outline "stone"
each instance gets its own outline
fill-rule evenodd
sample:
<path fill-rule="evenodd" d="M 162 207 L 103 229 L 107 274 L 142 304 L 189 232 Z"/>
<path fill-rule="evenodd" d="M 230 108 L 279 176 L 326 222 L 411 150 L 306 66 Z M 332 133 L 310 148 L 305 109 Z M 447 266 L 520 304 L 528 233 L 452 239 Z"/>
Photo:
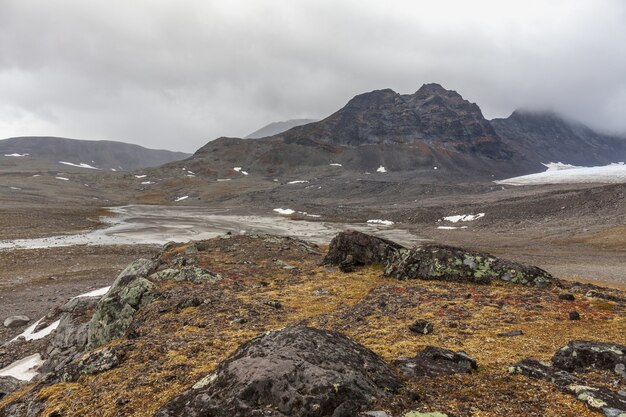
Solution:
<path fill-rule="evenodd" d="M 7 395 L 15 391 L 27 383 L 10 376 L 0 376 L 0 400 Z"/>
<path fill-rule="evenodd" d="M 202 268 L 194 266 L 184 266 L 180 268 L 167 268 L 151 274 L 149 278 L 154 281 L 168 280 L 181 281 L 186 281 L 194 283 L 213 283 L 222 280 L 222 276 Z"/>
<path fill-rule="evenodd" d="M 559 294 L 559 297 L 557 297 L 561 300 L 570 301 L 575 301 L 575 297 L 573 294 L 567 293 L 562 293 L 564 294 Z"/>
<path fill-rule="evenodd" d="M 412 411 L 407 413 L 406 413 L 402 416 L 405 417 L 448 417 L 448 415 L 443 413 L 437 412 L 422 412 Z"/>
<path fill-rule="evenodd" d="M 277 417 L 293 416 L 306 417 L 331 416 L 355 416 L 374 401 L 383 399 L 399 391 L 403 385 L 383 360 L 370 350 L 339 333 L 300 326 L 292 326 L 280 330 L 265 332 L 244 344 L 219 365 L 215 371 L 201 379 L 191 388 L 166 403 L 154 416 L 161 417 L 185 416 L 192 417 L 268 416 Z"/>
<path fill-rule="evenodd" d="M 274 308 L 276 309 L 280 309 L 282 308 L 282 304 L 277 300 L 269 300 L 271 301 L 266 301 L 264 304 Z"/>
<path fill-rule="evenodd" d="M 416 333 L 421 334 L 427 334 L 432 333 L 434 329 L 434 325 L 430 322 L 425 320 L 416 320 L 414 323 L 409 326 L 409 330 Z"/>
<path fill-rule="evenodd" d="M 14 316 L 11 316 L 5 319 L 4 322 L 4 327 L 9 328 L 15 328 L 23 326 L 30 322 L 31 319 L 27 316 L 23 315 L 18 315 Z"/>
<path fill-rule="evenodd" d="M 581 317 L 579 313 L 575 311 L 572 311 L 568 313 L 568 319 L 572 321 L 576 321 L 581 319 Z"/>
<path fill-rule="evenodd" d="M 87 374 L 89 375 L 101 373 L 114 368 L 120 364 L 120 359 L 115 349 L 113 348 L 105 348 L 97 350 L 88 353 L 83 357 L 80 360 L 78 364 L 78 370 L 80 374 Z"/>
<path fill-rule="evenodd" d="M 524 332 L 521 330 L 511 330 L 513 331 L 501 332 L 503 333 L 498 333 L 497 336 L 502 337 L 514 337 L 524 335 Z"/>
<path fill-rule="evenodd" d="M 470 373 L 478 368 L 476 360 L 471 357 L 462 351 L 457 352 L 439 347 L 429 346 L 412 358 L 401 358 L 393 362 L 402 373 L 409 377 L 420 376 L 431 376 L 446 375 L 458 373 Z"/>
<path fill-rule="evenodd" d="M 352 230 L 340 233 L 332 239 L 327 255 L 324 259 L 323 263 L 327 265 L 338 265 L 343 272 L 349 272 L 353 270 L 357 267 L 375 264 L 381 264 L 385 265 L 396 251 L 405 248 L 394 242 Z"/>
<path fill-rule="evenodd" d="M 400 249 L 393 252 L 385 268 L 385 275 L 402 280 L 413 279 L 454 281 L 487 284 L 495 280 L 500 280 L 517 284 L 540 287 L 546 287 L 552 283 L 553 277 L 547 272 L 537 267 L 525 265 L 501 259 L 485 253 L 474 252 L 455 247 L 440 245 L 427 245 L 412 249 Z"/>
<path fill-rule="evenodd" d="M 562 347 L 552 358 L 552 362 L 555 367 L 570 372 L 578 372 L 592 369 L 601 370 L 615 371 L 617 365 L 626 365 L 626 346 L 607 342 L 600 342 L 576 340 L 569 342 L 566 346 Z"/>
<path fill-rule="evenodd" d="M 130 264 L 117 278 L 106 295 L 99 300 L 93 316 L 90 321 L 88 329 L 88 348 L 95 348 L 107 343 L 112 340 L 123 336 L 126 330 L 130 325 L 137 310 L 153 300 L 152 291 L 154 284 L 146 278 L 156 268 L 156 262 L 145 259 L 139 259 Z"/>

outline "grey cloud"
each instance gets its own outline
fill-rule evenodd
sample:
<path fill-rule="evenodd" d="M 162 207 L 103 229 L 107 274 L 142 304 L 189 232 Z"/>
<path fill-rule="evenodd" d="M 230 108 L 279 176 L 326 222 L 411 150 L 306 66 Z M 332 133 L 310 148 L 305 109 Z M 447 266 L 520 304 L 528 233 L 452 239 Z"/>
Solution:
<path fill-rule="evenodd" d="M 7 0 L 0 3 L 0 137 L 30 134 L 49 134 L 82 138 L 123 140 L 153 147 L 192 151 L 217 136 L 242 136 L 270 122 L 301 117 L 321 118 L 336 110 L 357 93 L 388 87 L 403 93 L 414 92 L 422 83 L 437 82 L 478 103 L 487 117 L 505 117 L 517 107 L 554 110 L 607 131 L 626 132 L 626 52 L 626 4 L 620 0 L 496 1 L 389 2 L 308 0 L 293 1 L 153 1 Z"/>

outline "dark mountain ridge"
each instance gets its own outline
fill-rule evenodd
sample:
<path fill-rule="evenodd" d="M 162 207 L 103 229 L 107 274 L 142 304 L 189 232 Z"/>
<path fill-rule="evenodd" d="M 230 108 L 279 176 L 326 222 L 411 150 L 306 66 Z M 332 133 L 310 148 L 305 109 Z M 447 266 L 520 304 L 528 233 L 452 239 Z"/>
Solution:
<path fill-rule="evenodd" d="M 0 155 L 11 154 L 29 154 L 29 157 L 55 162 L 63 161 L 77 164 L 84 163 L 103 169 L 130 170 L 158 166 L 170 162 L 184 159 L 190 156 L 189 154 L 164 150 L 149 149 L 138 145 L 106 140 L 98 141 L 72 139 L 56 137 L 15 137 L 0 140 Z"/>

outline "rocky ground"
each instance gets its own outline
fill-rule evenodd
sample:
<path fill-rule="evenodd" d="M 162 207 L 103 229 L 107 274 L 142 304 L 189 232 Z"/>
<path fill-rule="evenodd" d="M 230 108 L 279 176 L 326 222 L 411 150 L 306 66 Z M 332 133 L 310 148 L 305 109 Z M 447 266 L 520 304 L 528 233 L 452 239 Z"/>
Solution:
<path fill-rule="evenodd" d="M 181 415 L 183 404 L 187 415 L 260 415 L 283 416 L 287 406 L 302 416 L 334 415 L 347 416 L 367 411 L 376 416 L 420 416 L 422 412 L 438 412 L 453 416 L 577 416 L 612 415 L 596 402 L 610 394 L 618 401 L 626 387 L 620 356 L 585 354 L 588 362 L 561 370 L 561 359 L 548 369 L 587 388 L 582 402 L 570 387 L 541 377 L 525 364 L 510 367 L 525 359 L 548 361 L 572 340 L 605 341 L 613 353 L 626 343 L 626 292 L 587 284 L 535 279 L 545 272 L 505 263 L 508 271 L 523 271 L 517 283 L 499 273 L 491 275 L 481 262 L 493 262 L 488 255 L 459 251 L 441 258 L 436 250 L 407 257 L 403 249 L 368 244 L 365 251 L 341 250 L 325 260 L 339 265 L 323 265 L 327 249 L 296 240 L 269 236 L 226 236 L 208 241 L 167 246 L 156 259 L 133 264 L 100 302 L 86 302 L 83 310 L 61 316 L 60 334 L 37 348 L 58 370 L 0 400 L 0 413 L 10 416 L 33 415 L 56 416 L 158 416 Z M 400 280 L 385 274 L 384 264 L 398 252 L 406 271 L 411 271 L 409 259 L 430 260 L 429 279 Z M 338 374 L 327 354 L 347 344 L 362 352 L 358 361 L 344 348 L 346 368 Z M 284 389 L 307 393 L 300 402 L 289 403 L 278 394 Z M 303 348 L 294 353 L 285 350 L 289 340 L 300 340 Z M 91 353 L 85 354 L 62 345 L 69 340 Z M 238 392 L 239 402 L 220 401 Z M 263 333 L 292 325 L 286 333 Z M 281 361 L 255 361 L 277 354 Z M 448 274 L 438 275 L 438 264 L 450 269 Z M 64 353 L 75 359 L 63 364 Z M 79 333 L 69 331 L 86 322 Z M 319 329 L 330 332 L 315 336 L 315 329 Z M 293 363 L 309 363 L 293 368 Z M 10 344 L 3 355 L 10 355 Z"/>

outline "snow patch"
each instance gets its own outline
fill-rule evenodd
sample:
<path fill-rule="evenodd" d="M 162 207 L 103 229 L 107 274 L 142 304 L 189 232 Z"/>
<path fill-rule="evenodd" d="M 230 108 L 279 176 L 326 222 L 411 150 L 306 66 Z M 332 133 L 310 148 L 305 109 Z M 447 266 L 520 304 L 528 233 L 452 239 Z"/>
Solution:
<path fill-rule="evenodd" d="M 30 381 L 38 374 L 37 370 L 44 362 L 39 353 L 37 353 L 14 362 L 6 367 L 0 370 L 0 376 L 10 376 L 22 381 Z"/>
<path fill-rule="evenodd" d="M 57 176 L 57 177 L 54 178 L 65 181 L 69 181 L 69 178 Z"/>
<path fill-rule="evenodd" d="M 12 186 L 8 188 L 12 189 L 10 190 L 21 190 L 21 188 Z"/>
<path fill-rule="evenodd" d="M 242 169 L 242 167 L 234 167 L 233 170 L 237 172 L 240 172 Z"/>
<path fill-rule="evenodd" d="M 185 200 L 190 197 L 188 196 L 182 196 L 177 198 L 173 201 L 177 202 Z"/>
<path fill-rule="evenodd" d="M 274 211 L 280 214 L 285 215 L 290 215 L 296 212 L 294 211 L 296 210 L 289 209 L 277 208 L 272 211 Z"/>
<path fill-rule="evenodd" d="M 291 181 L 286 184 L 294 184 L 305 183 L 309 183 L 309 181 L 307 180 L 294 180 L 296 181 Z"/>
<path fill-rule="evenodd" d="M 154 182 L 150 181 L 144 181 L 140 183 L 142 184 L 140 185 L 147 185 L 154 184 Z"/>
<path fill-rule="evenodd" d="M 39 324 L 43 319 L 42 318 L 24 330 L 24 332 L 12 339 L 11 343 L 21 337 L 23 337 L 28 341 L 41 339 L 47 336 L 59 326 L 60 320 L 54 322 L 48 326 L 43 329 L 36 331 L 35 330 Z"/>
<path fill-rule="evenodd" d="M 574 183 L 626 183 L 626 165 L 622 162 L 603 166 L 587 167 L 580 167 L 559 163 L 544 164 L 548 169 L 544 172 L 506 179 L 505 180 L 493 181 L 497 184 L 512 185 L 516 186 L 525 185 L 555 184 Z"/>
<path fill-rule="evenodd" d="M 331 163 L 330 166 L 342 167 L 342 164 L 338 163 Z"/>
<path fill-rule="evenodd" d="M 134 174 L 135 178 L 140 179 L 145 178 L 148 176 L 145 174 L 143 175 L 135 175 Z"/>
<path fill-rule="evenodd" d="M 232 180 L 229 178 L 227 179 L 217 179 L 218 182 L 228 181 Z"/>
<path fill-rule="evenodd" d="M 467 227 L 469 226 L 460 226 L 462 227 L 454 226 L 438 226 L 437 229 L 448 230 L 465 229 L 469 228 Z"/>
<path fill-rule="evenodd" d="M 93 297 L 100 297 L 106 294 L 111 287 L 112 286 L 108 286 L 106 287 L 101 288 L 85 293 L 81 294 L 73 298 Z"/>
<path fill-rule="evenodd" d="M 5 157 L 20 157 L 29 156 L 29 154 L 27 153 L 21 154 L 17 153 L 13 153 L 11 154 L 4 154 Z"/>
<path fill-rule="evenodd" d="M 370 224 L 378 224 L 382 225 L 389 226 L 393 225 L 395 223 L 393 221 L 378 219 L 370 219 L 372 220 L 367 220 L 367 223 Z"/>
<path fill-rule="evenodd" d="M 485 213 L 478 213 L 478 214 L 456 215 L 444 217 L 443 220 L 455 223 L 460 222 L 458 221 L 464 222 L 477 220 L 485 216 Z"/>
<path fill-rule="evenodd" d="M 387 171 L 385 167 L 381 165 L 376 171 L 376 172 L 381 173 L 387 173 Z"/>
<path fill-rule="evenodd" d="M 99 168 L 95 167 L 85 163 L 81 163 L 77 164 L 69 162 L 61 161 L 58 162 L 61 164 L 62 164 L 75 167 L 91 169 L 99 170 Z"/>

